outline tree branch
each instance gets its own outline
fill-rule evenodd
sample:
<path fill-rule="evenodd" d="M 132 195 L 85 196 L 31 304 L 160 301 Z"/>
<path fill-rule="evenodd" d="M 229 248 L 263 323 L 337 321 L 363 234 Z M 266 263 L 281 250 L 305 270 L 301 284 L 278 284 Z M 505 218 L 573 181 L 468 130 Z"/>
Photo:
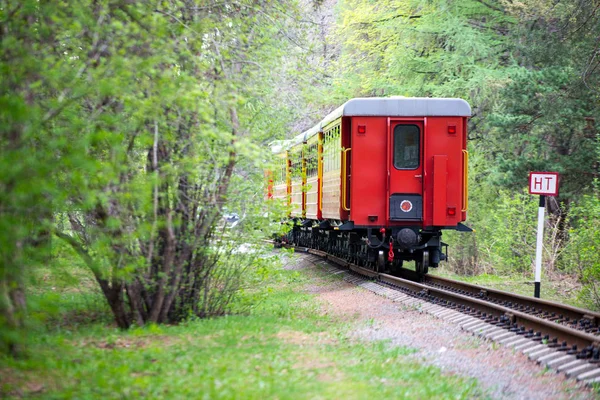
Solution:
<path fill-rule="evenodd" d="M 361 25 L 370 25 L 378 23 L 390 21 L 399 18 L 416 19 L 423 17 L 420 15 L 397 14 L 389 17 L 383 18 L 380 19 L 367 22 L 360 22 Z"/>
<path fill-rule="evenodd" d="M 482 0 L 476 0 L 476 1 L 489 8 L 502 13 L 505 13 L 505 10 L 503 9 L 490 4 Z"/>

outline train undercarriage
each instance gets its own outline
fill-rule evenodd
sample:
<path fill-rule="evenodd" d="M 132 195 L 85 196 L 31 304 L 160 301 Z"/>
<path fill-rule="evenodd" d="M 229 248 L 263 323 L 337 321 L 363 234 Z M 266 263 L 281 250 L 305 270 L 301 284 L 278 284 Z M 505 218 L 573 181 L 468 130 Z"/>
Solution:
<path fill-rule="evenodd" d="M 405 262 L 415 261 L 415 271 L 421 276 L 427 274 L 430 268 L 436 268 L 441 261 L 447 260 L 447 245 L 441 241 L 442 233 L 440 229 L 430 230 L 424 230 L 409 227 L 379 228 L 356 228 L 347 224 L 332 227 L 328 221 L 312 227 L 313 220 L 295 221 L 293 229 L 281 240 L 286 243 L 323 251 L 357 265 L 376 271 L 398 276 Z"/>

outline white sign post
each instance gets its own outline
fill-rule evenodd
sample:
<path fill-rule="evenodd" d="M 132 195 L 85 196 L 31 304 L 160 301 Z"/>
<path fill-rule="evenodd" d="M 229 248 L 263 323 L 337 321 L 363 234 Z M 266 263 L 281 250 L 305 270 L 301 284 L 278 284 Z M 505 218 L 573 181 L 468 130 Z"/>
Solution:
<path fill-rule="evenodd" d="M 541 279 L 541 272 L 543 241 L 543 236 L 545 209 L 545 196 L 557 196 L 558 194 L 559 174 L 554 172 L 531 172 L 529 176 L 529 193 L 540 195 L 538 214 L 537 237 L 535 267 L 535 283 L 534 296 L 540 299 Z"/>

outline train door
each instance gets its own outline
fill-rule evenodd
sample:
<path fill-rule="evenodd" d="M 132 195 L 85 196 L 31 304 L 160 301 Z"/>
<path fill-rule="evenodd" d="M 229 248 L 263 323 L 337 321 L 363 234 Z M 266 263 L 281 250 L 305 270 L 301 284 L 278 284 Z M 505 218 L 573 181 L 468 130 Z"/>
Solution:
<path fill-rule="evenodd" d="M 389 200 L 387 206 L 387 215 L 389 221 L 422 221 L 423 217 L 423 145 L 424 125 L 422 120 L 396 119 L 389 119 L 388 126 L 389 126 L 387 156 L 388 179 L 387 188 L 387 196 Z"/>
<path fill-rule="evenodd" d="M 343 219 L 348 219 L 351 207 L 350 204 L 351 194 L 352 158 L 352 146 L 351 123 L 351 119 L 346 117 L 342 119 L 342 133 L 341 137 L 342 141 L 342 187 L 341 206 L 342 210 L 341 214 Z"/>

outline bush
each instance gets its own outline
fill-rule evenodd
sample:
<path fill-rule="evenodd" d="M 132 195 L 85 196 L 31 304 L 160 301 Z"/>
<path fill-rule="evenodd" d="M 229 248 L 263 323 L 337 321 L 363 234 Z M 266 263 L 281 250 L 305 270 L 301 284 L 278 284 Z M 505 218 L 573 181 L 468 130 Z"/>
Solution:
<path fill-rule="evenodd" d="M 505 274 L 517 272 L 522 273 L 530 272 L 532 263 L 535 253 L 535 243 L 537 210 L 537 202 L 525 192 L 512 193 L 507 191 L 499 191 L 493 196 L 487 196 L 479 190 L 472 197 L 471 203 L 473 206 L 469 211 L 467 224 L 476 231 L 472 233 L 448 233 L 446 240 L 451 246 L 450 266 L 453 271 L 465 275 L 475 275 L 481 273 L 492 273 Z"/>
<path fill-rule="evenodd" d="M 570 240 L 565 252 L 565 264 L 569 271 L 577 272 L 580 282 L 584 285 L 579 295 L 579 299 L 588 306 L 595 309 L 600 309 L 600 261 L 599 257 L 600 251 L 600 198 L 597 193 L 596 195 L 584 196 L 580 202 L 572 207 L 572 220 L 574 221 L 569 231 Z"/>

